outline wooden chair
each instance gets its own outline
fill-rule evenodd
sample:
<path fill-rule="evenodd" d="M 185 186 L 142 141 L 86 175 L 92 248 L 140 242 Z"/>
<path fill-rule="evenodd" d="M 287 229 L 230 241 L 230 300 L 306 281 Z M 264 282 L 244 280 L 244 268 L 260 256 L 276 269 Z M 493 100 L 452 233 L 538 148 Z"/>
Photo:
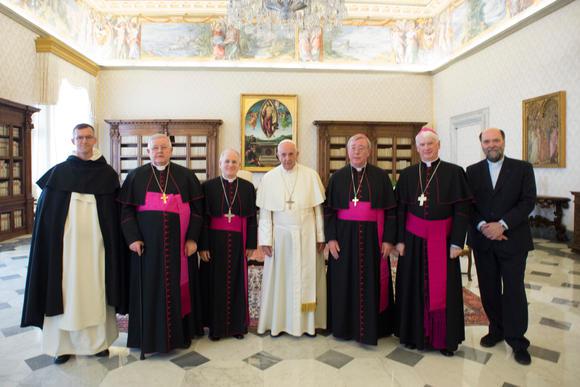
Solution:
<path fill-rule="evenodd" d="M 470 247 L 466 244 L 465 244 L 463 249 L 460 254 L 459 257 L 464 256 L 468 258 L 468 266 L 467 273 L 468 281 L 472 281 L 472 278 L 471 273 L 473 260 L 472 255 L 472 251 Z"/>

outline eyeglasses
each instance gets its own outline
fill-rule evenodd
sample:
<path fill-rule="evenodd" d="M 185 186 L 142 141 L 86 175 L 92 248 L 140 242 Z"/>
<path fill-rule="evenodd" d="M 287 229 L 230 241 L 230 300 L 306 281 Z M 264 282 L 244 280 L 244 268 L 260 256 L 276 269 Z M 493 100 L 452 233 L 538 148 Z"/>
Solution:
<path fill-rule="evenodd" d="M 164 146 L 154 146 L 148 149 L 155 152 L 160 151 L 167 151 L 165 150 L 170 149 L 170 147 L 168 146 L 162 145 Z"/>
<path fill-rule="evenodd" d="M 75 140 L 80 142 L 84 140 L 89 141 L 93 140 L 96 137 L 92 136 L 75 136 Z"/>

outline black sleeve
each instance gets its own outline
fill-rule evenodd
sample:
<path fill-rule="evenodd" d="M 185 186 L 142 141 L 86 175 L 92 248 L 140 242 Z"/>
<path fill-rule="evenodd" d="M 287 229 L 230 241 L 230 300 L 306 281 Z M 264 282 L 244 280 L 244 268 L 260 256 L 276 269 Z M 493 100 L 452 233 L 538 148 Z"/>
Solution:
<path fill-rule="evenodd" d="M 326 200 L 323 207 L 324 211 L 324 227 L 326 243 L 332 240 L 337 240 L 338 236 L 337 231 L 337 211 L 331 207 L 330 200 L 333 193 L 332 191 L 333 185 L 333 177 L 331 177 L 326 190 Z"/>
<path fill-rule="evenodd" d="M 121 215 L 121 226 L 124 238 L 128 246 L 135 241 L 144 241 L 140 231 L 136 216 L 136 206 L 128 204 L 122 204 Z"/>
<path fill-rule="evenodd" d="M 250 198 L 250 203 L 253 203 L 253 209 L 252 214 L 247 217 L 247 226 L 246 245 L 246 249 L 257 249 L 257 227 L 258 229 L 255 202 L 256 204 L 256 196 L 255 191 L 252 186 Z"/>
<path fill-rule="evenodd" d="M 519 199 L 516 205 L 506 214 L 502 218 L 506 223 L 510 229 L 516 228 L 522 223 L 527 221 L 529 215 L 533 210 L 535 206 L 536 196 L 536 188 L 534 172 L 531 164 L 525 163 L 523 167 L 524 168 Z"/>
<path fill-rule="evenodd" d="M 402 172 L 396 185 L 395 193 L 395 197 L 398 204 L 396 211 L 396 243 L 404 243 L 405 239 L 406 220 L 407 206 L 406 202 L 407 198 L 406 181 L 406 175 Z"/>
<path fill-rule="evenodd" d="M 477 176 L 475 176 L 475 166 L 471 166 L 467 168 L 466 174 L 469 186 L 472 190 L 475 195 L 475 189 L 478 185 L 476 182 Z M 473 227 L 477 228 L 477 226 L 480 222 L 485 220 L 478 210 L 475 201 L 471 207 L 471 222 Z"/>
<path fill-rule="evenodd" d="M 203 225 L 204 224 L 203 217 L 204 202 L 203 197 L 193 199 L 190 203 L 190 217 L 188 230 L 186 236 L 186 240 L 192 240 L 197 243 L 200 239 L 201 234 Z"/>
<path fill-rule="evenodd" d="M 472 205 L 471 201 L 466 200 L 457 202 L 453 206 L 453 211 L 452 226 L 450 238 L 450 243 L 457 246 L 463 248 L 465 244 L 465 238 L 467 230 L 470 220 L 470 213 Z"/>

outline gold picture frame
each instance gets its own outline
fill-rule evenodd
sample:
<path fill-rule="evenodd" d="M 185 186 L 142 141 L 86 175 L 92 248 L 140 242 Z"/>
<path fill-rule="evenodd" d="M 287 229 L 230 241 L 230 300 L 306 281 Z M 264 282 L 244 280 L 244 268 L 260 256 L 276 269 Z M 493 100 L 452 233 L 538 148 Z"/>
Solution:
<path fill-rule="evenodd" d="M 523 100 L 522 104 L 523 136 L 523 155 L 522 159 L 528 161 L 536 168 L 564 168 L 566 165 L 566 143 L 565 138 L 566 130 L 566 95 L 565 91 L 559 91 L 554 93 L 544 95 L 529 99 Z"/>
<path fill-rule="evenodd" d="M 276 167 L 279 163 L 276 154 L 278 144 L 283 140 L 289 139 L 297 142 L 298 102 L 297 95 L 257 94 L 241 94 L 241 117 L 242 169 L 251 171 L 264 172 Z"/>

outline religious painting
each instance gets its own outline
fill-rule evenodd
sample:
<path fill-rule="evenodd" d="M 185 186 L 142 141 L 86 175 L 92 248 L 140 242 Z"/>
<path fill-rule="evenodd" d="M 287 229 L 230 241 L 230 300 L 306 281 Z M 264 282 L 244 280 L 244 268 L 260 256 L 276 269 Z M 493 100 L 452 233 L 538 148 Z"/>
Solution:
<path fill-rule="evenodd" d="M 287 139 L 296 141 L 297 135 L 297 95 L 271 95 L 241 94 L 241 114 L 242 168 L 251 171 L 267 171 L 280 164 L 276 154 L 277 147 L 280 142 Z"/>
<path fill-rule="evenodd" d="M 566 166 L 565 152 L 566 148 L 565 139 L 565 127 L 566 97 L 565 90 L 525 100 L 522 102 L 523 116 L 523 159 L 529 161 L 534 167 L 543 168 L 562 168 Z"/>

